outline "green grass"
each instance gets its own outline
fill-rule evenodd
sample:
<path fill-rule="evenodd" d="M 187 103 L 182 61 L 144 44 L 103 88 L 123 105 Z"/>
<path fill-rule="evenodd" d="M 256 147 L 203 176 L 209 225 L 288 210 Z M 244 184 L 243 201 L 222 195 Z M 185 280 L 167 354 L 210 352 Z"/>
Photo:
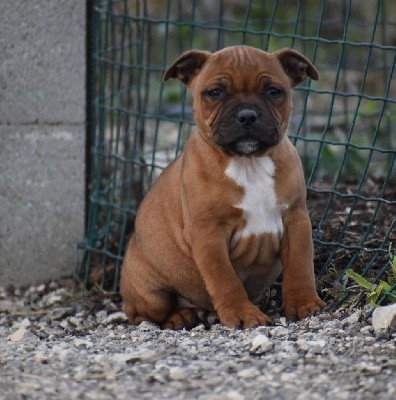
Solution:
<path fill-rule="evenodd" d="M 366 294 L 366 299 L 367 303 L 371 303 L 375 306 L 379 306 L 378 301 L 385 297 L 385 301 L 388 303 L 396 303 L 396 288 L 394 288 L 396 281 L 396 255 L 392 255 L 391 247 L 389 248 L 390 264 L 390 269 L 387 280 L 381 280 L 376 284 L 369 281 L 361 275 L 351 269 L 346 270 L 346 275 L 358 284 L 362 292 Z"/>

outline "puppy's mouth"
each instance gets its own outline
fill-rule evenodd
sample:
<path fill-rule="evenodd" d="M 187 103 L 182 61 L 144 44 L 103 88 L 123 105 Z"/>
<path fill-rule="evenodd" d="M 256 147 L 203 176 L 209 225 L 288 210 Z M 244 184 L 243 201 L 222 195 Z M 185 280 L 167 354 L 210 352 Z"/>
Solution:
<path fill-rule="evenodd" d="M 247 155 L 252 154 L 262 149 L 262 146 L 259 140 L 251 138 L 244 138 L 231 143 L 230 149 L 231 151 L 233 150 L 236 154 L 240 154 Z"/>
<path fill-rule="evenodd" d="M 264 152 L 271 147 L 277 144 L 278 141 L 274 141 L 270 143 L 267 143 L 252 137 L 244 137 L 246 138 L 241 138 L 234 141 L 223 146 L 223 148 L 232 154 L 237 155 L 247 155 L 245 156 L 253 155 L 256 153 L 260 153 L 260 154 Z"/>

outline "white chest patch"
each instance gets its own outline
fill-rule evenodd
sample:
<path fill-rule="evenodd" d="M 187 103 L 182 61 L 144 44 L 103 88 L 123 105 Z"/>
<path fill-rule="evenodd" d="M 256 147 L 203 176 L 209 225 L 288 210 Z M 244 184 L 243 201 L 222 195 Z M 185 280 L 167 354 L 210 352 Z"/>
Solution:
<path fill-rule="evenodd" d="M 283 226 L 281 214 L 281 210 L 288 206 L 277 204 L 273 178 L 275 171 L 275 166 L 272 160 L 269 156 L 263 156 L 261 157 L 236 157 L 232 158 L 225 172 L 226 175 L 233 180 L 244 189 L 244 195 L 240 203 L 235 206 L 243 210 L 243 215 L 246 221 L 246 225 L 241 231 L 237 232 L 233 239 L 234 244 L 239 238 L 266 233 L 283 235 Z"/>

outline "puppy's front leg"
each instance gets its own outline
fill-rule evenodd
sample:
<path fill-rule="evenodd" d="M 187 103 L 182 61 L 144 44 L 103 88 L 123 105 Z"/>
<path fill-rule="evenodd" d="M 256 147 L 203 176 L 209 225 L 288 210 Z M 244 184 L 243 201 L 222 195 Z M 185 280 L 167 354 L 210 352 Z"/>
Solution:
<path fill-rule="evenodd" d="M 306 210 L 297 207 L 293 210 L 291 210 L 285 224 L 285 232 L 282 240 L 281 249 L 281 259 L 283 266 L 283 282 L 282 286 L 283 300 L 283 307 L 287 318 L 291 318 L 297 316 L 301 319 L 322 308 L 325 304 L 319 297 L 316 290 L 315 279 L 313 265 L 313 246 L 311 228 L 311 224 Z"/>
<path fill-rule="evenodd" d="M 222 228 L 217 226 L 212 227 L 204 226 L 198 227 L 196 226 L 191 234 L 192 240 L 192 252 L 194 260 L 204 281 L 207 290 L 211 299 L 213 306 L 217 313 L 221 322 L 228 327 L 236 327 L 249 328 L 261 325 L 266 325 L 270 322 L 269 318 L 250 302 L 242 283 L 230 262 L 225 234 Z"/>

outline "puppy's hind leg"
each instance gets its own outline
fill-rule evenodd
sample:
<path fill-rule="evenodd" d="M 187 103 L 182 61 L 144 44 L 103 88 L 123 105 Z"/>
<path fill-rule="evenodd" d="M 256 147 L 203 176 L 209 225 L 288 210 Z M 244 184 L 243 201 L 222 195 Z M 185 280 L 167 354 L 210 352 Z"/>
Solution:
<path fill-rule="evenodd" d="M 185 329 L 189 330 L 201 323 L 208 329 L 213 325 L 219 321 L 218 317 L 216 312 L 212 310 L 206 310 L 200 307 L 195 306 L 187 300 L 180 296 L 177 296 L 177 309 L 170 314 L 166 319 L 161 326 L 164 329 L 180 330 L 184 328 Z"/>
<path fill-rule="evenodd" d="M 151 321 L 161 325 L 172 311 L 176 310 L 177 306 L 177 301 L 176 296 L 164 288 L 159 282 L 151 268 L 142 258 L 137 256 L 130 251 L 127 255 L 121 273 L 120 290 L 123 301 L 123 310 L 131 323 L 137 325 L 144 321 Z"/>
<path fill-rule="evenodd" d="M 160 325 L 163 323 L 176 307 L 176 302 L 171 294 L 161 289 L 152 289 L 150 290 L 146 287 L 144 294 L 139 293 L 132 287 L 122 290 L 123 302 L 122 309 L 127 316 L 130 323 L 137 325 L 144 321 L 151 321 Z"/>
<path fill-rule="evenodd" d="M 198 315 L 198 308 L 180 308 L 170 314 L 166 319 L 161 326 L 164 329 L 180 330 L 184 328 L 188 330 L 196 326 L 200 319 Z"/>

